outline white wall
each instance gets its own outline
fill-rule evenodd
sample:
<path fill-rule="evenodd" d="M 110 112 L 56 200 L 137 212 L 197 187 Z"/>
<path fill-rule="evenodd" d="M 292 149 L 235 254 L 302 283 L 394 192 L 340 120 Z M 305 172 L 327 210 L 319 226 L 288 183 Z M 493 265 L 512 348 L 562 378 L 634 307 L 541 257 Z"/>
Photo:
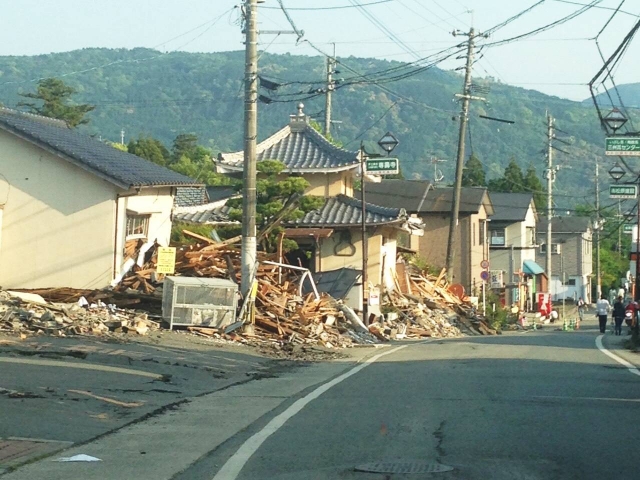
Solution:
<path fill-rule="evenodd" d="M 114 224 L 116 187 L 54 155 L 8 133 L 0 130 L 0 172 L 4 178 L 6 194 L 3 199 L 4 203 L 0 253 L 0 285 L 6 288 L 68 287 L 83 288 L 96 288 L 108 285 L 113 273 Z"/>

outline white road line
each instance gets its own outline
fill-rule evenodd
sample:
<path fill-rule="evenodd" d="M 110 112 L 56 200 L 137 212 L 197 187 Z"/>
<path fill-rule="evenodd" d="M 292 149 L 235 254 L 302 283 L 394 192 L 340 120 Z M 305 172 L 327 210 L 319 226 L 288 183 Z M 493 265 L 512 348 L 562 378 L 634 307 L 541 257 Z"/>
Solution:
<path fill-rule="evenodd" d="M 111 373 L 123 374 L 139 376 L 156 379 L 162 378 L 161 375 L 140 370 L 87 363 L 74 363 L 62 361 L 43 359 L 24 358 L 0 357 L 0 363 L 8 363 L 55 367 L 90 370 Z"/>
<path fill-rule="evenodd" d="M 596 339 L 595 343 L 598 349 L 606 355 L 621 364 L 628 368 L 629 371 L 634 374 L 640 376 L 640 372 L 637 367 L 632 364 L 626 360 L 608 350 L 603 346 L 602 339 L 605 335 L 599 335 Z"/>
<path fill-rule="evenodd" d="M 213 478 L 213 480 L 235 480 L 244 466 L 267 438 L 284 425 L 287 421 L 298 413 L 309 403 L 333 387 L 372 364 L 380 358 L 398 351 L 407 347 L 409 345 L 404 345 L 374 356 L 343 374 L 328 382 L 321 385 L 305 396 L 296 401 L 283 412 L 274 418 L 261 430 L 249 438 L 223 466 Z"/>

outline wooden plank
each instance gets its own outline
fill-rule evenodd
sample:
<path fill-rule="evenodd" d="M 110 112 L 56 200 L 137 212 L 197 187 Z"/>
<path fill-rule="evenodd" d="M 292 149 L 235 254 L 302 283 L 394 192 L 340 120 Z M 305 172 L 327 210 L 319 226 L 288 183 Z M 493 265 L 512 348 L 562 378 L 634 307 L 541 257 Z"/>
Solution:
<path fill-rule="evenodd" d="M 181 231 L 185 236 L 204 242 L 210 245 L 215 243 L 216 242 L 209 238 L 190 231 L 185 229 Z"/>

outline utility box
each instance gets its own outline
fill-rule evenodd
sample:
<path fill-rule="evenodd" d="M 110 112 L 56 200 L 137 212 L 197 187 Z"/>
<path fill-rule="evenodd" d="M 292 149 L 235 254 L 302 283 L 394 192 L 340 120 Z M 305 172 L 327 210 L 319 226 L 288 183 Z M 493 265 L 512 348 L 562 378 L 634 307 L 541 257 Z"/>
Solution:
<path fill-rule="evenodd" d="M 169 322 L 170 330 L 175 326 L 202 326 L 222 328 L 235 322 L 238 286 L 232 280 L 213 278 L 183 277 L 168 276 L 164 278 L 163 291 L 163 301 L 162 310 L 164 319 Z"/>

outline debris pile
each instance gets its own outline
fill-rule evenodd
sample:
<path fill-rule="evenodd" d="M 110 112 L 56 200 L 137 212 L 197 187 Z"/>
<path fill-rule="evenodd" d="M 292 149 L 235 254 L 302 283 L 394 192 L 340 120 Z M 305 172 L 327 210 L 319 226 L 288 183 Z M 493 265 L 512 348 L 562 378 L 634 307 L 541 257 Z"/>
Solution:
<path fill-rule="evenodd" d="M 45 334 L 58 336 L 81 335 L 103 335 L 114 333 L 145 335 L 152 330 L 160 329 L 160 324 L 148 318 L 148 314 L 121 309 L 112 304 L 108 305 L 99 300 L 95 303 L 91 303 L 83 296 L 79 296 L 79 301 L 75 303 L 53 304 L 47 302 L 37 294 L 31 293 L 1 291 L 0 296 L 0 331 L 18 334 L 23 338 L 35 334 Z"/>

